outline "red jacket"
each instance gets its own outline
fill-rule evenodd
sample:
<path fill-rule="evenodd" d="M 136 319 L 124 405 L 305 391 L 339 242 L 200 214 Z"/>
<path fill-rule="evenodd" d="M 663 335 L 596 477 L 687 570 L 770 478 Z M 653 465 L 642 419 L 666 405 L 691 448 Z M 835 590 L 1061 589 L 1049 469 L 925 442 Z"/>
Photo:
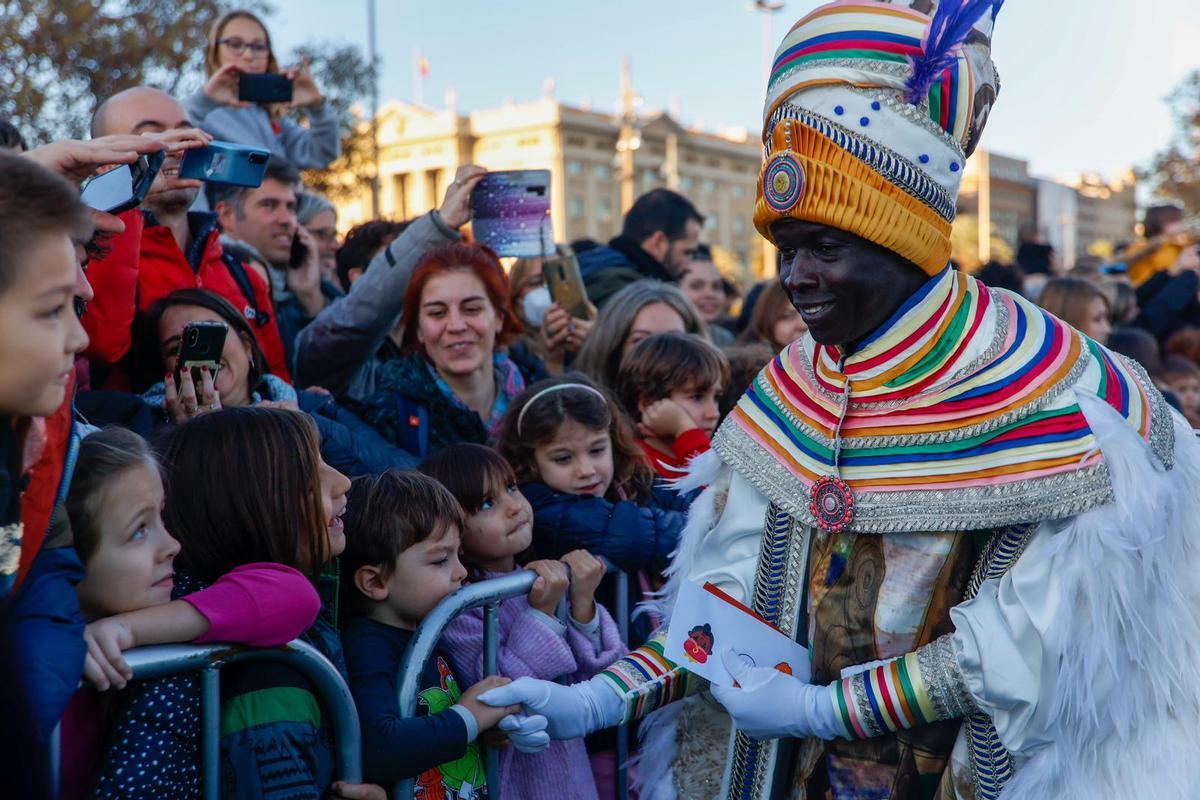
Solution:
<path fill-rule="evenodd" d="M 135 311 L 146 311 L 157 301 L 177 290 L 185 288 L 204 288 L 222 296 L 247 317 L 273 374 L 291 381 L 268 286 L 257 273 L 242 266 L 241 271 L 253 297 L 244 293 L 221 247 L 215 214 L 189 213 L 193 243 L 186 255 L 179 248 L 170 229 L 154 221 L 153 217 L 134 210 L 121 215 L 126 225 L 125 233 L 113 237 L 103 258 L 93 260 L 88 267 L 88 276 L 96 296 L 82 320 L 91 340 L 86 356 L 111 366 L 130 350 Z M 262 312 L 262 319 L 256 318 L 255 307 Z"/>
<path fill-rule="evenodd" d="M 693 458 L 709 450 L 711 446 L 710 436 L 698 427 L 681 433 L 672 443 L 673 454 L 669 456 L 654 448 L 643 439 L 637 439 L 649 463 L 658 475 L 667 479 L 676 479 L 682 477 L 685 473 L 688 462 Z"/>
<path fill-rule="evenodd" d="M 73 370 L 67 386 L 64 402 L 54 414 L 43 418 L 22 420 L 26 427 L 22 439 L 24 450 L 22 467 L 25 484 L 21 496 L 20 512 L 23 528 L 17 584 L 23 581 L 46 538 L 55 507 L 65 496 L 64 478 L 70 453 L 76 376 Z"/>

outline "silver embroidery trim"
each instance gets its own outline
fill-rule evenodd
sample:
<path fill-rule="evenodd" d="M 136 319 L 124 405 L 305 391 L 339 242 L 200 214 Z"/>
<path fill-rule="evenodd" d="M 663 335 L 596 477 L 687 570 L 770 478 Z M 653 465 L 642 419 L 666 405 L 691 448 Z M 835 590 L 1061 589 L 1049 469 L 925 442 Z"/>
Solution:
<path fill-rule="evenodd" d="M 911 74 L 911 66 L 906 63 L 894 62 L 863 58 L 829 58 L 812 61 L 800 62 L 792 65 L 769 83 L 767 94 L 768 98 L 774 94 L 777 86 L 788 81 L 791 76 L 798 72 L 823 67 L 830 67 L 876 73 L 906 80 Z"/>
<path fill-rule="evenodd" d="M 821 133 L 897 187 L 932 210 L 947 222 L 953 222 L 955 215 L 955 200 L 943 186 L 903 155 L 824 116 L 785 102 L 772 115 L 769 125 L 771 131 L 781 120 L 794 120 Z"/>
<path fill-rule="evenodd" d="M 975 789 L 976 800 L 996 800 L 1013 774 L 1013 759 L 1000 740 L 993 722 L 986 714 L 976 712 L 970 715 L 965 724 L 966 741 Z M 1032 525 L 1012 527 L 995 534 L 990 538 L 976 566 L 963 600 L 973 599 L 984 580 L 998 578 L 1007 572 L 1025 550 L 1037 527 Z M 954 654 L 957 660 L 957 647 Z"/>
<path fill-rule="evenodd" d="M 1003 484 L 962 488 L 855 493 L 855 518 L 847 530 L 859 533 L 898 533 L 919 530 L 961 531 L 987 529 L 1068 517 L 1111 502 L 1114 497 L 1107 465 L 1101 463 L 1068 473 L 1021 480 Z M 814 526 L 818 523 L 809 510 L 810 490 L 784 466 L 763 451 L 757 443 L 734 426 L 727 426 L 735 432 L 717 436 L 713 443 L 720 456 L 770 500 L 777 503 L 804 524 Z"/>
<path fill-rule="evenodd" d="M 998 357 L 1002 353 L 1011 321 L 1011 316 L 1007 305 L 997 300 L 994 290 L 988 290 L 992 293 L 993 307 L 997 310 L 991 341 L 982 353 L 938 383 L 910 397 L 889 401 L 851 400 L 851 409 L 868 407 L 885 410 L 899 408 L 943 391 L 945 387 L 953 384 L 980 370 Z M 832 402 L 839 402 L 842 394 L 828 391 L 817 382 L 810 358 L 804 357 L 800 365 L 818 393 Z"/>
<path fill-rule="evenodd" d="M 928 96 L 923 97 L 919 106 L 907 102 L 900 91 L 887 86 L 861 90 L 875 98 L 877 93 L 887 100 L 889 106 L 908 120 L 938 137 L 965 162 L 966 158 L 962 143 L 933 120 L 930 114 Z M 797 73 L 826 66 L 875 73 L 905 79 L 911 75 L 911 66 L 906 63 L 879 61 L 871 59 L 851 58 L 833 58 L 799 63 L 789 68 L 772 81 L 768 88 L 768 97 L 774 96 L 777 85 L 788 80 Z M 768 142 L 773 125 L 769 125 L 764 134 L 764 140 Z M 845 83 L 842 88 L 857 89 Z"/>
<path fill-rule="evenodd" d="M 993 305 L 997 313 L 991 340 L 982 353 L 933 386 L 911 396 L 891 401 L 851 400 L 851 409 L 870 408 L 880 410 L 889 410 L 904 407 L 942 392 L 946 388 L 980 371 L 998 357 L 1003 351 L 1011 321 L 1011 316 L 1007 305 L 997 300 L 994 290 L 989 290 L 993 297 Z M 811 361 L 805 353 L 805 358 L 800 359 L 801 367 L 815 390 L 830 402 L 841 402 L 841 392 L 830 392 L 817 382 Z M 1090 352 L 1083 346 L 1080 359 L 1067 377 L 1077 377 L 1088 364 L 1085 355 L 1090 359 Z M 1056 396 L 1066 388 L 1060 383 L 1051 390 L 1050 398 Z"/>
<path fill-rule="evenodd" d="M 952 634 L 947 634 L 916 650 L 918 665 L 930 699 L 940 720 L 955 719 L 968 716 L 979 711 L 967 688 L 965 679 L 955 653 Z"/>
<path fill-rule="evenodd" d="M 1139 383 L 1149 399 L 1151 422 L 1149 440 L 1152 451 L 1167 471 L 1174 468 L 1174 457 L 1175 439 L 1170 409 L 1165 399 L 1154 384 L 1146 371 L 1139 363 L 1120 354 L 1112 354 L 1121 361 Z"/>
<path fill-rule="evenodd" d="M 763 534 L 755 577 L 752 609 L 772 622 L 785 634 L 794 638 L 800 590 L 804 590 L 803 576 L 799 574 L 806 553 L 809 531 L 801 529 L 794 517 L 777 504 L 770 503 L 764 519 Z M 767 765 L 771 762 L 778 744 L 776 740 L 755 742 L 741 732 L 736 732 L 728 800 L 765 800 L 768 785 Z"/>
<path fill-rule="evenodd" d="M 855 704 L 857 716 L 862 724 L 865 732 L 870 739 L 882 735 L 888 731 L 880 725 L 872 709 L 868 698 L 865 684 L 867 673 L 860 673 L 851 680 L 852 700 Z"/>
<path fill-rule="evenodd" d="M 843 448 L 848 450 L 957 441 L 986 433 L 998 429 L 1047 407 L 1074 384 L 1087 368 L 1093 358 L 1085 347 L 1079 358 L 1065 377 L 1040 396 L 1019 407 L 982 422 L 947 431 L 850 438 L 843 438 Z M 768 381 L 758 380 L 757 385 L 760 391 L 771 400 L 777 411 L 793 425 L 822 445 L 832 449 L 832 439 L 803 421 L 784 403 Z M 998 353 L 990 346 L 984 354 L 962 369 L 944 383 L 904 400 L 875 404 L 871 407 L 884 409 L 911 404 L 939 391 L 963 377 L 977 371 L 982 364 L 994 359 Z M 815 380 L 808 358 L 804 358 L 801 363 L 810 380 Z M 834 402 L 840 402 L 842 395 L 828 395 L 819 386 L 817 390 Z M 852 402 L 851 407 L 863 408 L 866 404 Z"/>

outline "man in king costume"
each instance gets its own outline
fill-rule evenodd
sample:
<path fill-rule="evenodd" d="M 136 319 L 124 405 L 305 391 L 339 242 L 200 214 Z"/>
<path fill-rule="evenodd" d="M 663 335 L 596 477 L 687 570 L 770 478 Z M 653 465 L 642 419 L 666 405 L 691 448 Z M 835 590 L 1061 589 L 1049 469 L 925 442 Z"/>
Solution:
<path fill-rule="evenodd" d="M 765 150 L 754 222 L 782 255 L 780 280 L 810 328 L 763 371 L 715 436 L 712 452 L 693 460 L 684 487 L 703 487 L 673 563 L 662 606 L 668 618 L 680 580 L 714 584 L 810 649 L 811 683 L 774 670 L 729 663 L 737 688 L 710 687 L 663 656 L 664 633 L 589 682 L 566 686 L 524 678 L 482 697 L 495 704 L 522 703 L 529 716 L 511 720 L 513 741 L 527 749 L 647 715 L 638 779 L 643 798 L 831 798 L 835 800 L 1141 798 L 1178 800 L 1200 796 L 1200 621 L 1200 445 L 1137 365 L 1109 351 L 1017 295 L 987 287 L 949 265 L 951 224 L 963 163 L 977 143 L 998 90 L 989 41 L 1000 0 L 843 0 L 818 8 L 793 26 L 776 54 L 765 106 Z"/>

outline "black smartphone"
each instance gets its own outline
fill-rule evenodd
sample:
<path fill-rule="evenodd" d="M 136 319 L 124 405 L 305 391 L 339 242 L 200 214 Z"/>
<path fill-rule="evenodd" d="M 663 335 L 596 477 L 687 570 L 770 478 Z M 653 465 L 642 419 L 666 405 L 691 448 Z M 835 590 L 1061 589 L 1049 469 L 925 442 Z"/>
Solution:
<path fill-rule="evenodd" d="M 149 155 L 141 155 L 133 164 L 122 164 L 106 172 L 89 178 L 81 188 L 81 198 L 89 207 L 112 214 L 118 214 L 138 206 L 143 201 L 160 170 L 166 155 L 165 149 Z"/>
<path fill-rule="evenodd" d="M 208 182 L 228 184 L 253 188 L 261 185 L 270 156 L 269 150 L 220 141 L 213 141 L 207 146 L 187 151 L 181 164 L 179 176 Z"/>
<path fill-rule="evenodd" d="M 303 266 L 308 257 L 308 249 L 301 240 L 297 232 L 293 238 L 288 264 L 288 269 L 298 269 Z"/>
<path fill-rule="evenodd" d="M 175 369 L 175 383 L 178 388 L 183 369 L 190 369 L 198 396 L 202 382 L 201 367 L 208 367 L 214 383 L 218 375 L 228 328 L 225 324 L 217 321 L 200 320 L 189 322 L 185 325 Z"/>
<path fill-rule="evenodd" d="M 291 102 L 293 98 L 293 80 L 284 75 L 275 73 L 241 73 L 239 77 L 239 101 L 266 104 Z"/>

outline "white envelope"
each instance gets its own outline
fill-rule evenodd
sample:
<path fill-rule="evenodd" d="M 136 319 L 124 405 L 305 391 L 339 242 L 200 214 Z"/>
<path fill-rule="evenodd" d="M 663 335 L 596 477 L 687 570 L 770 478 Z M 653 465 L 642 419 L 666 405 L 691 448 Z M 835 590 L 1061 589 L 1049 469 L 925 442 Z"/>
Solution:
<path fill-rule="evenodd" d="M 718 686 L 734 686 L 734 680 L 722 663 L 721 653 L 731 648 L 744 662 L 753 666 L 778 668 L 807 683 L 810 679 L 809 651 L 751 610 L 711 584 L 699 585 L 690 581 L 683 581 L 671 619 L 664 653 L 668 659 Z"/>

